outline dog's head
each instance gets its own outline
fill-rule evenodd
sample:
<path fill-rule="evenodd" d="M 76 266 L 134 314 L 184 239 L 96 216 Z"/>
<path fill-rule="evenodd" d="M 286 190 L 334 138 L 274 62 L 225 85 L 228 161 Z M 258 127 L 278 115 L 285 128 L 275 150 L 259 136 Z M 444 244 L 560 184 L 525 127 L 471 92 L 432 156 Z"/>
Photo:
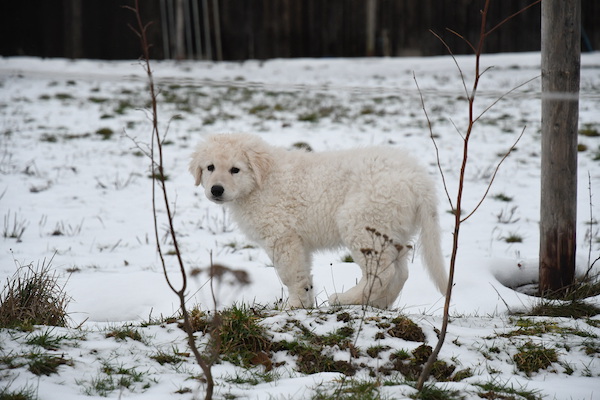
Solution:
<path fill-rule="evenodd" d="M 222 203 L 234 201 L 244 198 L 257 188 L 261 187 L 272 165 L 273 160 L 270 148 L 264 141 L 255 136 L 244 134 L 224 134 L 210 136 L 196 148 L 189 165 L 189 169 L 195 179 L 195 184 L 204 186 L 205 194 L 208 199 L 216 203 Z"/>

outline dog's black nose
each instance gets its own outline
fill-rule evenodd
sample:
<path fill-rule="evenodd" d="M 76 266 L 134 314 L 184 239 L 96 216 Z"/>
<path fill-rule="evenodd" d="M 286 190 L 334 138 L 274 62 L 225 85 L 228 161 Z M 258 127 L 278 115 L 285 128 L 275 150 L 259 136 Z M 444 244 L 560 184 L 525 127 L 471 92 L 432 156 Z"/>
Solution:
<path fill-rule="evenodd" d="M 211 194 L 216 197 L 220 197 L 223 195 L 224 191 L 225 190 L 223 186 L 219 185 L 215 185 L 211 187 Z"/>

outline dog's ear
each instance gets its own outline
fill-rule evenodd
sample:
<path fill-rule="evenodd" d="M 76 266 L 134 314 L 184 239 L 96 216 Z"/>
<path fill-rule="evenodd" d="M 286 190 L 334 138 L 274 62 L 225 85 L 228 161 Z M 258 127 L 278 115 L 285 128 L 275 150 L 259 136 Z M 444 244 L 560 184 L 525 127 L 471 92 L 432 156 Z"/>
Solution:
<path fill-rule="evenodd" d="M 195 185 L 197 186 L 201 184 L 202 170 L 201 164 L 202 156 L 202 152 L 200 148 L 199 148 L 192 154 L 192 158 L 189 164 L 189 169 L 190 173 L 194 176 L 195 180 Z"/>
<path fill-rule="evenodd" d="M 245 152 L 246 157 L 248 161 L 248 165 L 253 172 L 257 183 L 259 187 L 263 184 L 262 183 L 269 172 L 272 166 L 273 162 L 272 155 L 267 151 L 263 151 L 256 149 L 252 149 Z"/>

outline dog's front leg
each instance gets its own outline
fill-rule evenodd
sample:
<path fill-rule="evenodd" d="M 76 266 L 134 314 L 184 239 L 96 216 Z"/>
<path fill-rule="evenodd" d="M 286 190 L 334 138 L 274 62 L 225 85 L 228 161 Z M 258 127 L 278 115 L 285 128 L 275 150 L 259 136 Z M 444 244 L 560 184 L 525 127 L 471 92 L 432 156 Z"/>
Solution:
<path fill-rule="evenodd" d="M 280 237 L 267 250 L 279 276 L 283 283 L 287 286 L 289 293 L 289 306 L 293 308 L 312 308 L 314 304 L 314 299 L 312 277 L 310 271 L 311 267 L 310 262 L 310 253 L 303 246 L 301 239 L 297 237 Z"/>

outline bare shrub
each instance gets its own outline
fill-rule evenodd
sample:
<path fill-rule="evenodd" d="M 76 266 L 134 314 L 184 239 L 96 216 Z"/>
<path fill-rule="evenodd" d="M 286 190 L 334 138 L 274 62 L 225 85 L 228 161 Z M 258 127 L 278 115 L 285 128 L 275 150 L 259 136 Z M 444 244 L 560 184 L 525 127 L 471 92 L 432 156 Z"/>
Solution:
<path fill-rule="evenodd" d="M 154 78 L 150 64 L 150 45 L 147 35 L 147 30 L 151 23 L 144 24 L 140 13 L 139 0 L 135 0 L 133 6 L 122 6 L 134 13 L 137 24 L 137 28 L 129 24 L 131 29 L 140 40 L 142 52 L 141 62 L 147 76 L 150 95 L 150 114 L 152 123 L 151 140 L 148 155 L 151 161 L 152 195 L 152 208 L 156 246 L 165 279 L 170 289 L 179 299 L 181 313 L 183 317 L 183 326 L 188 338 L 188 344 L 198 364 L 204 373 L 206 381 L 206 389 L 205 400 L 213 399 L 214 381 L 212 373 L 212 367 L 215 357 L 211 354 L 207 356 L 202 355 L 197 347 L 191 320 L 191 316 L 187 309 L 186 302 L 186 295 L 188 284 L 183 258 L 180 249 L 174 222 L 174 211 L 169 200 L 166 186 L 168 180 L 164 170 L 163 153 L 163 145 L 165 138 L 160 132 L 158 114 L 157 90 L 154 84 Z M 167 231 L 174 248 L 173 252 L 182 278 L 182 283 L 177 288 L 168 273 L 165 255 L 159 236 L 158 202 L 161 196 L 167 220 Z M 213 347 L 213 354 L 218 349 L 219 340 Z M 218 321 L 214 321 L 214 329 L 219 330 Z"/>
<path fill-rule="evenodd" d="M 506 18 L 491 28 L 487 28 L 487 18 L 491 0 L 486 0 L 481 11 L 481 17 L 480 34 L 477 44 L 472 43 L 459 33 L 449 30 L 453 34 L 468 44 L 475 56 L 475 70 L 472 87 L 470 91 L 467 86 L 465 74 L 459 65 L 454 54 L 448 44 L 437 34 L 431 31 L 441 42 L 450 54 L 459 72 L 467 101 L 468 121 L 465 133 L 458 130 L 463 142 L 463 153 L 460 168 L 456 198 L 456 202 L 452 201 L 439 157 L 439 149 L 435 140 L 431 121 L 427 112 L 422 92 L 415 77 L 415 82 L 421 98 L 421 103 L 436 153 L 438 167 L 441 175 L 446 194 L 455 218 L 452 252 L 450 260 L 449 279 L 444 307 L 442 326 L 438 338 L 438 343 L 431 354 L 420 375 L 416 386 L 417 390 L 421 392 L 431 372 L 438 355 L 444 343 L 449 321 L 449 314 L 458 249 L 459 236 L 461 225 L 477 211 L 487 196 L 498 171 L 504 161 L 516 147 L 516 145 L 525 132 L 525 127 L 514 143 L 499 161 L 490 177 L 487 188 L 474 208 L 467 216 L 462 217 L 462 199 L 465 182 L 465 173 L 469 158 L 469 147 L 471 136 L 474 132 L 475 126 L 486 113 L 505 97 L 520 87 L 537 78 L 531 79 L 515 87 L 499 97 L 477 115 L 474 106 L 481 76 L 490 68 L 481 70 L 480 63 L 484 43 L 488 36 L 498 29 L 511 19 L 542 1 L 536 0 L 532 2 Z"/>
<path fill-rule="evenodd" d="M 28 225 L 28 221 L 18 217 L 16 213 L 13 215 L 12 222 L 11 219 L 10 209 L 4 217 L 3 232 L 3 238 L 12 238 L 17 239 L 17 242 L 21 242 L 22 236 L 26 229 Z"/>

